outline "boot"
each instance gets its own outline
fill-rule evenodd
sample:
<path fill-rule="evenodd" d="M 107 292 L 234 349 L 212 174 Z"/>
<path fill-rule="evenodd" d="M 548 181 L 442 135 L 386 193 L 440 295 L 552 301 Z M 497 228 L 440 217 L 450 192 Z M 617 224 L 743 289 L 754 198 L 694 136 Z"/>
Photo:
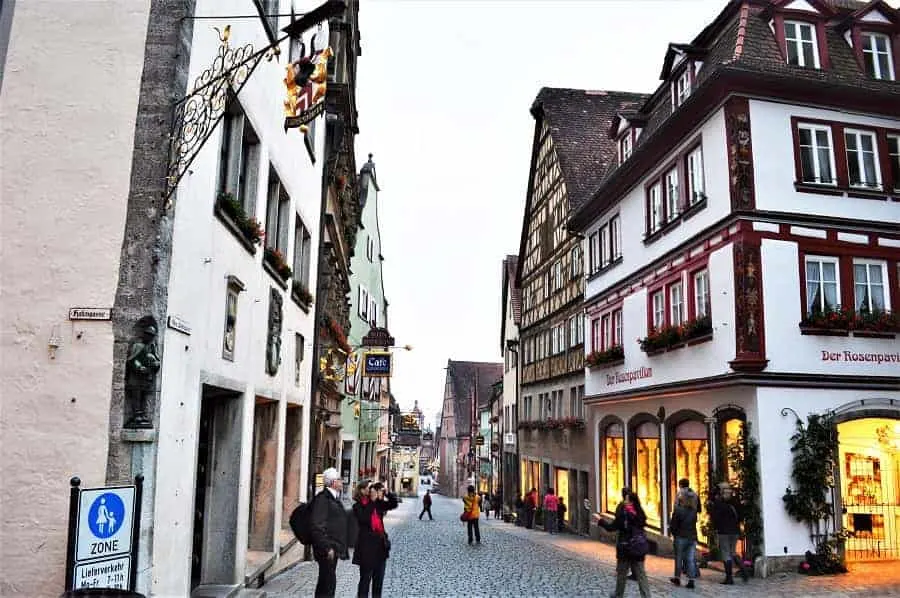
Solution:
<path fill-rule="evenodd" d="M 720 583 L 723 585 L 734 585 L 733 574 L 733 563 L 730 561 L 725 561 L 724 566 L 726 576 L 725 580 Z"/>

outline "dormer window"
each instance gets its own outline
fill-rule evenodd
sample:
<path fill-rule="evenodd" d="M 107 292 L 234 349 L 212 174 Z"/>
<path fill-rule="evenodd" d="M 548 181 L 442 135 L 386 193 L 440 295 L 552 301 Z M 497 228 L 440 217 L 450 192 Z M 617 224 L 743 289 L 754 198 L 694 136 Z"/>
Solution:
<path fill-rule="evenodd" d="M 818 52 L 818 46 L 816 38 L 816 27 L 812 23 L 785 20 L 784 23 L 787 63 L 793 65 L 804 67 L 820 68 L 820 62 Z"/>
<path fill-rule="evenodd" d="M 624 163 L 630 156 L 632 152 L 632 133 L 629 129 L 620 140 L 619 143 L 619 164 Z"/>
<path fill-rule="evenodd" d="M 871 78 L 882 80 L 895 80 L 895 74 L 891 49 L 891 39 L 886 35 L 881 33 L 869 32 L 863 32 L 861 35 L 863 59 L 866 71 Z"/>
<path fill-rule="evenodd" d="M 674 84 L 674 106 L 681 106 L 690 94 L 691 92 L 691 70 L 690 63 L 677 79 Z"/>

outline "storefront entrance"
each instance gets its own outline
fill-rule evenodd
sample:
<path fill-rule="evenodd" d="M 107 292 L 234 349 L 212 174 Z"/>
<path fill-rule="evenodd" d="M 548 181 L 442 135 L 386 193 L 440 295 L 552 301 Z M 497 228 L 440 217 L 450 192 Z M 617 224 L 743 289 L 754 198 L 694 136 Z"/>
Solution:
<path fill-rule="evenodd" d="M 839 457 L 839 471 L 843 528 L 851 534 L 846 544 L 846 556 L 848 561 L 900 560 L 900 420 L 883 418 L 865 418 L 838 423 Z"/>

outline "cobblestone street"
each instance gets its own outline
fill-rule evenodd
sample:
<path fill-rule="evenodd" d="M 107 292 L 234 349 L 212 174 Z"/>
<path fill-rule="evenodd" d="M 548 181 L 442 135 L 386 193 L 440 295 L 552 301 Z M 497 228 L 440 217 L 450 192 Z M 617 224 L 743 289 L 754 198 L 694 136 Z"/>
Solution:
<path fill-rule="evenodd" d="M 458 501 L 435 495 L 433 509 L 435 521 L 417 520 L 421 501 L 407 498 L 385 519 L 392 541 L 392 553 L 387 566 L 384 595 L 393 597 L 444 596 L 609 596 L 614 587 L 614 550 L 612 546 L 571 535 L 549 535 L 540 531 L 531 531 L 494 520 L 481 520 L 482 546 L 467 546 L 464 526 L 457 520 L 462 508 Z M 653 594 L 657 596 L 830 596 L 900 596 L 900 573 L 891 573 L 891 564 L 861 568 L 848 575 L 836 577 L 812 577 L 784 574 L 729 587 L 719 585 L 722 573 L 705 569 L 695 591 L 674 587 L 667 581 L 673 563 L 668 559 L 648 557 L 647 566 Z M 315 564 L 304 562 L 271 579 L 263 588 L 269 598 L 293 598 L 312 595 L 318 570 Z M 339 563 L 337 596 L 354 596 L 359 569 L 346 560 Z M 630 581 L 625 596 L 640 596 L 636 584 Z"/>

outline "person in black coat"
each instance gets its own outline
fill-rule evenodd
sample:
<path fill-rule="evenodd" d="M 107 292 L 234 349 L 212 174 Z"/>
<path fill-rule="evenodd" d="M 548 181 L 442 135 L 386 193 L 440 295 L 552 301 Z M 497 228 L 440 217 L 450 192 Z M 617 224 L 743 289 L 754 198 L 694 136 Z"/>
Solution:
<path fill-rule="evenodd" d="M 344 560 L 349 558 L 348 542 L 349 520 L 347 513 L 338 497 L 342 488 L 342 482 L 339 472 L 332 467 L 322 472 L 325 488 L 314 497 L 311 504 L 310 525 L 310 532 L 313 555 L 319 566 L 318 579 L 314 596 L 328 598 L 334 597 L 336 586 L 336 568 L 338 559 Z"/>
<path fill-rule="evenodd" d="M 594 518 L 600 526 L 609 531 L 617 531 L 616 546 L 616 584 L 613 596 L 619 598 L 623 597 L 627 577 L 629 569 L 637 579 L 642 598 L 650 598 L 650 592 L 649 585 L 644 565 L 644 556 L 634 557 L 626 554 L 625 546 L 633 537 L 644 533 L 643 529 L 646 523 L 646 516 L 638 498 L 629 488 L 622 488 L 623 501 L 616 508 L 614 520 L 608 523 L 595 514 Z"/>
<path fill-rule="evenodd" d="M 358 532 L 352 562 L 359 566 L 360 576 L 357 592 L 359 598 L 368 598 L 370 587 L 374 598 L 381 598 L 386 563 L 390 550 L 390 542 L 383 523 L 383 519 L 386 512 L 399 506 L 397 498 L 393 493 L 386 493 L 383 484 L 363 482 L 359 485 L 356 500 L 352 508 L 352 512 L 358 528 Z"/>
<path fill-rule="evenodd" d="M 719 484 L 718 491 L 708 507 L 710 518 L 717 535 L 718 543 L 724 565 L 726 577 L 721 583 L 727 585 L 733 585 L 733 564 L 737 564 L 739 572 L 744 582 L 748 582 L 748 574 L 741 565 L 741 559 L 736 553 L 736 544 L 740 534 L 741 512 L 741 504 L 735 499 L 731 486 L 727 481 Z"/>

